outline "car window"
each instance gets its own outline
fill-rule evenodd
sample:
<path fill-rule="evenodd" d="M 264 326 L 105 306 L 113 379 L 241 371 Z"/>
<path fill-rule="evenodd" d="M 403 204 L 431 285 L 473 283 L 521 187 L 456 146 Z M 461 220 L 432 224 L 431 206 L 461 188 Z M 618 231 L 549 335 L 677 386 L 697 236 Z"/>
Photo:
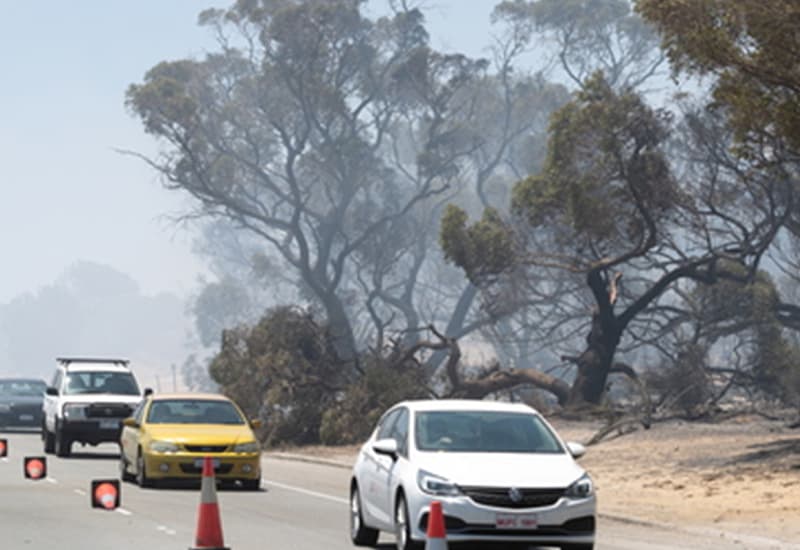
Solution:
<path fill-rule="evenodd" d="M 147 412 L 147 422 L 153 424 L 231 424 L 239 425 L 244 424 L 245 420 L 233 404 L 227 401 L 215 400 L 180 399 L 162 400 L 154 401 Z"/>
<path fill-rule="evenodd" d="M 399 455 L 407 456 L 408 452 L 408 440 L 409 414 L 407 408 L 402 408 L 393 425 L 390 437 L 392 437 L 397 442 Z"/>
<path fill-rule="evenodd" d="M 535 414 L 494 411 L 430 411 L 417 413 L 415 419 L 415 443 L 418 449 L 425 451 L 484 452 L 508 452 L 564 453 L 564 449 L 546 424 Z"/>
<path fill-rule="evenodd" d="M 376 439 L 378 440 L 382 439 L 389 438 L 395 421 L 400 412 L 400 409 L 394 409 L 385 415 L 379 422 L 379 424 Z"/>
<path fill-rule="evenodd" d="M 125 395 L 139 395 L 140 393 L 138 386 L 132 374 L 127 372 L 89 371 L 84 372 L 67 372 L 66 379 L 65 393 L 68 395 L 85 394 L 98 394 L 105 393 Z"/>
<path fill-rule="evenodd" d="M 31 380 L 7 380 L 5 381 L 0 381 L 0 395 L 5 395 L 17 397 L 33 397 L 42 396 L 46 387 L 47 386 L 43 382 Z"/>

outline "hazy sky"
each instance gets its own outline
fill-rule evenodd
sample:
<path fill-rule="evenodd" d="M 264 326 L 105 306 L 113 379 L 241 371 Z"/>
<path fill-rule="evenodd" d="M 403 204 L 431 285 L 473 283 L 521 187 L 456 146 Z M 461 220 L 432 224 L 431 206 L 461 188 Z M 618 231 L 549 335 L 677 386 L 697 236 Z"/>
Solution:
<path fill-rule="evenodd" d="M 140 82 L 145 71 L 161 60 L 198 56 L 215 46 L 209 33 L 196 25 L 196 14 L 208 7 L 226 7 L 233 2 L 197 0 L 95 0 L 32 2 L 13 0 L 0 0 L 0 69 L 2 76 L 0 99 L 0 303 L 51 282 L 75 261 L 84 260 L 107 264 L 132 276 L 147 294 L 168 290 L 186 296 L 203 272 L 203 263 L 191 253 L 191 235 L 169 219 L 184 210 L 188 200 L 182 195 L 162 189 L 154 172 L 138 160 L 115 153 L 116 148 L 155 152 L 155 142 L 142 131 L 142 125 L 124 109 L 124 94 L 129 83 Z M 429 25 L 435 47 L 479 55 L 489 40 L 489 13 L 498 0 L 427 0 Z M 381 0 L 372 0 L 373 7 L 386 5 Z"/>

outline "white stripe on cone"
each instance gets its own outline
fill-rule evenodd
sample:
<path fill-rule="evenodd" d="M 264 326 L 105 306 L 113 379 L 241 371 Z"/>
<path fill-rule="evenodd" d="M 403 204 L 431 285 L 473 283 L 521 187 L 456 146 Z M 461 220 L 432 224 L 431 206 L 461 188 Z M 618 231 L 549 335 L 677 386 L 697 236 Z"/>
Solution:
<path fill-rule="evenodd" d="M 425 550 L 448 550 L 448 546 L 447 542 L 445 538 L 428 538 L 425 546 Z"/>
<path fill-rule="evenodd" d="M 201 502 L 206 504 L 211 503 L 217 503 L 216 489 L 215 482 L 215 477 L 203 476 L 201 479 Z"/>

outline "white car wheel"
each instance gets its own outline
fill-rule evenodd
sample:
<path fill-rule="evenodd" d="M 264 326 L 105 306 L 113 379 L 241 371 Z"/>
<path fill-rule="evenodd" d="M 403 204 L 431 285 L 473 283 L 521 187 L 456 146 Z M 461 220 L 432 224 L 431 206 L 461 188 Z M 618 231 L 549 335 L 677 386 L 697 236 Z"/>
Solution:
<path fill-rule="evenodd" d="M 355 546 L 374 546 L 377 542 L 379 535 L 379 531 L 368 527 L 363 523 L 363 516 L 361 510 L 361 504 L 358 486 L 354 484 L 351 490 L 350 501 L 350 528 L 351 540 Z"/>
<path fill-rule="evenodd" d="M 402 493 L 398 498 L 395 510 L 395 528 L 396 544 L 397 550 L 418 550 L 422 548 L 421 544 L 412 540 L 410 533 L 409 517 L 407 503 Z"/>

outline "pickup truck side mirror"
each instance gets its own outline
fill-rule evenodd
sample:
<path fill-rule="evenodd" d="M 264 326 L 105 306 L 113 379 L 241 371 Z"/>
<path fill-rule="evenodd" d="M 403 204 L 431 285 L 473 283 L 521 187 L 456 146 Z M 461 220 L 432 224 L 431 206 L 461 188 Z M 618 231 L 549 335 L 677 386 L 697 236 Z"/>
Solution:
<path fill-rule="evenodd" d="M 45 389 L 45 394 L 51 396 L 58 396 L 58 392 L 57 388 L 49 386 Z"/>

